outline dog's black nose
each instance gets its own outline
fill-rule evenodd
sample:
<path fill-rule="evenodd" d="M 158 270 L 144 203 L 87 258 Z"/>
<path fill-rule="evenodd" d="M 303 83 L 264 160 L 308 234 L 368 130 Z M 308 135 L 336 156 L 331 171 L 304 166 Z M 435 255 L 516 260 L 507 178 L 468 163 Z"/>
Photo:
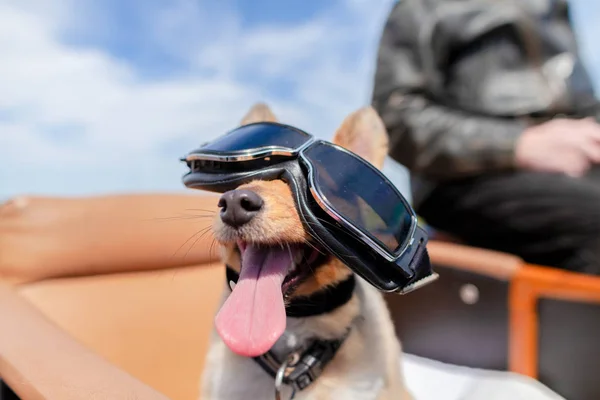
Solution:
<path fill-rule="evenodd" d="M 220 216 L 222 221 L 226 224 L 232 227 L 237 228 L 249 222 L 261 209 L 264 203 L 262 198 L 256 193 L 251 190 L 232 190 L 225 193 L 220 198 L 218 205 L 221 209 Z"/>

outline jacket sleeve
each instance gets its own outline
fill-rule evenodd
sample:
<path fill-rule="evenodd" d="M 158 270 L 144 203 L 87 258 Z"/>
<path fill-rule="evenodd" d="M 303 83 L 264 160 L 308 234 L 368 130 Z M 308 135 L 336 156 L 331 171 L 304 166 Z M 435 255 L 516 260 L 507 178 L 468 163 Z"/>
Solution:
<path fill-rule="evenodd" d="M 422 10 L 424 1 L 420 0 L 401 0 L 392 10 L 385 25 L 378 54 L 373 95 L 373 105 L 383 119 L 390 136 L 390 156 L 413 172 L 425 177 L 440 180 L 475 174 L 487 171 L 514 168 L 514 151 L 516 140 L 527 126 L 523 121 L 469 113 L 434 100 L 428 88 L 419 48 L 423 46 L 421 30 L 426 24 L 430 10 Z"/>

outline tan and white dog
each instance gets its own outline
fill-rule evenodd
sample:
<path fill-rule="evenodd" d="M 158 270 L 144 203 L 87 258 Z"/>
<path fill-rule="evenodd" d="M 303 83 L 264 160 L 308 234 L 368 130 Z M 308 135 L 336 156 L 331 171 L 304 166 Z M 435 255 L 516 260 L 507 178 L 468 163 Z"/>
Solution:
<path fill-rule="evenodd" d="M 294 399 L 384 400 L 408 400 L 412 398 L 406 387 L 401 366 L 401 351 L 388 310 L 381 293 L 358 277 L 349 299 L 335 309 L 321 315 L 297 318 L 286 317 L 285 306 L 295 299 L 302 299 L 324 290 L 330 290 L 349 278 L 353 273 L 332 254 L 314 258 L 314 244 L 304 229 L 295 207 L 290 188 L 283 181 L 254 181 L 236 188 L 229 196 L 235 196 L 238 191 L 251 194 L 261 207 L 243 226 L 232 227 L 218 215 L 213 226 L 214 235 L 221 248 L 223 262 L 241 275 L 237 285 L 228 284 L 224 276 L 224 293 L 206 361 L 201 391 L 201 400 L 252 400 L 273 399 L 275 390 L 274 378 L 265 372 L 251 357 L 270 349 L 281 361 L 311 338 L 333 340 L 343 337 L 349 328 L 349 334 L 331 361 L 312 385 L 296 393 Z M 335 133 L 333 142 L 358 154 L 380 169 L 388 152 L 388 137 L 382 121 L 372 108 L 367 107 L 350 114 Z M 242 125 L 254 122 L 277 120 L 267 106 L 258 103 L 244 118 Z M 282 276 L 265 272 L 273 262 L 289 262 L 288 275 Z M 263 263 L 255 276 L 244 279 L 244 270 L 253 262 Z M 287 285 L 290 275 L 298 275 L 299 270 L 304 273 L 302 281 L 295 285 Z M 270 252 L 260 258 L 254 250 L 257 246 Z M 286 387 L 281 399 L 289 399 L 292 391 Z M 291 255 L 286 258 L 281 248 Z"/>

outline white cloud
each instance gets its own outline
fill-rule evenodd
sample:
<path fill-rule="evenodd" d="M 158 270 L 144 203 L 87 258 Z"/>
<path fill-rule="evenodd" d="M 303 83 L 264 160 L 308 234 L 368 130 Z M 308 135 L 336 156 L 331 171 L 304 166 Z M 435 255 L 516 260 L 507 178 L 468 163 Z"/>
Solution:
<path fill-rule="evenodd" d="M 190 0 L 174 0 L 167 3 L 147 0 L 132 0 L 125 5 L 130 8 L 131 28 L 122 23 L 118 27 L 130 30 L 119 31 L 107 4 L 122 3 L 85 0 L 7 0 L 0 3 L 0 128 L 0 197 L 22 193 L 83 194 L 111 191 L 149 190 L 181 190 L 180 176 L 184 169 L 176 160 L 193 146 L 234 126 L 253 102 L 267 100 L 282 120 L 323 136 L 330 136 L 346 114 L 369 101 L 377 41 L 392 0 L 342 0 L 328 2 L 321 13 L 310 19 L 293 24 L 270 24 L 248 28 L 243 15 L 227 7 L 227 3 Z M 574 6 L 584 48 L 593 70 L 600 70 L 597 53 L 592 47 L 599 8 L 590 0 L 576 0 Z M 153 50 L 178 65 L 177 73 L 148 75 L 148 62 L 131 59 L 110 51 L 115 41 L 115 30 L 121 35 L 119 39 L 143 55 Z"/>
<path fill-rule="evenodd" d="M 0 154 L 4 164 L 0 172 L 0 197 L 22 193 L 71 194 L 142 190 L 181 190 L 180 176 L 184 170 L 177 159 L 192 147 L 233 127 L 254 101 L 268 101 L 282 120 L 323 136 L 330 136 L 346 114 L 368 102 L 376 39 L 389 7 L 389 0 L 367 3 L 356 0 L 304 22 L 289 26 L 263 26 L 242 30 L 241 17 L 233 10 L 204 11 L 197 1 L 178 0 L 165 9 L 154 10 L 138 2 L 142 28 L 148 45 L 161 49 L 190 67 L 179 74 L 148 78 L 141 67 L 126 58 L 115 57 L 104 46 L 71 44 L 79 35 L 103 39 L 110 37 L 109 27 L 102 28 L 109 18 L 97 2 L 80 1 L 46 2 L 31 0 L 10 0 L 0 5 L 0 109 Z M 100 22 L 91 32 L 80 15 L 93 14 Z M 280 93 L 271 86 L 284 81 L 289 84 L 288 93 Z"/>

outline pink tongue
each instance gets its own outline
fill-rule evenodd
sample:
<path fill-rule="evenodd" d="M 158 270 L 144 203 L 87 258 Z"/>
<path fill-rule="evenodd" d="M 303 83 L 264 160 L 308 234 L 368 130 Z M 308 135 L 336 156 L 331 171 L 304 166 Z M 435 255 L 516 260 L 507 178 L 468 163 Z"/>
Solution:
<path fill-rule="evenodd" d="M 253 357 L 263 354 L 269 350 L 284 332 L 286 327 L 286 316 L 281 287 L 284 279 L 292 263 L 289 248 L 282 249 L 278 247 L 268 248 L 258 248 L 249 244 L 243 251 L 240 277 L 234 289 L 217 314 L 215 322 L 217 331 L 227 346 L 237 354 L 248 357 Z"/>

